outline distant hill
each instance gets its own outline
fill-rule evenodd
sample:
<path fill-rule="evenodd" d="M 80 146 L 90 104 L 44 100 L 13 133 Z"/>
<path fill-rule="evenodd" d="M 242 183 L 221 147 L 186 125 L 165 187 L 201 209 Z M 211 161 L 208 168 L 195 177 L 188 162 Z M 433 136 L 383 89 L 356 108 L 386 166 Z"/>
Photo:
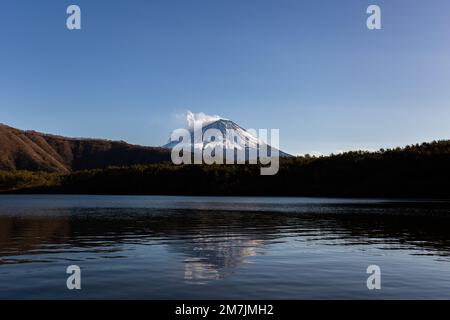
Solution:
<path fill-rule="evenodd" d="M 137 146 L 118 141 L 67 138 L 30 131 L 23 131 L 0 124 L 0 192 L 31 193 L 102 194 L 122 194 L 207 195 L 294 196 L 394 197 L 450 199 L 450 140 L 444 140 L 373 152 L 355 151 L 334 155 L 319 157 L 304 156 L 300 157 L 282 157 L 279 173 L 273 176 L 260 176 L 259 165 L 175 165 L 170 161 L 170 149 Z"/>
<path fill-rule="evenodd" d="M 450 199 L 450 140 L 434 142 L 375 152 L 357 151 L 323 157 L 287 157 L 280 159 L 280 169 L 278 174 L 273 176 L 260 176 L 259 165 L 175 165 L 169 162 L 125 167 L 77 171 L 67 174 L 19 171 L 14 172 L 0 171 L 0 192 L 61 194 L 160 195 L 209 195 L 248 196 L 307 196 L 350 197 L 431 198 Z"/>
<path fill-rule="evenodd" d="M 40 171 L 67 173 L 78 170 L 100 168 L 105 168 L 111 166 L 127 166 L 139 164 L 147 164 L 170 161 L 170 151 L 163 148 L 146 147 L 134 145 L 121 141 L 113 141 L 94 139 L 70 138 L 31 131 L 26 131 L 13 128 L 0 123 L 0 170 L 17 170 Z"/>

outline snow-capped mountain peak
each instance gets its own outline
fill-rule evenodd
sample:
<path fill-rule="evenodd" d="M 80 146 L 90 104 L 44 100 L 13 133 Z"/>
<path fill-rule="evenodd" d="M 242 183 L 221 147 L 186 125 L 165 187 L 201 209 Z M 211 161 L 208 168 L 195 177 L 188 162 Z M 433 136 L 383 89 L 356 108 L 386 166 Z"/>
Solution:
<path fill-rule="evenodd" d="M 263 146 L 272 151 L 277 150 L 257 137 L 257 131 L 246 130 L 231 120 L 223 118 L 219 116 L 211 116 L 201 113 L 195 115 L 189 112 L 187 116 L 188 128 L 191 138 L 191 145 L 205 150 L 209 150 L 217 148 L 223 148 L 225 152 L 228 150 L 239 150 L 254 151 L 253 154 L 259 154 L 259 149 Z M 169 142 L 162 147 L 171 149 L 180 144 L 180 141 L 171 141 L 169 138 Z M 281 157 L 291 156 L 286 153 L 279 151 Z M 249 159 L 247 154 L 246 159 Z M 187 143 L 184 141 L 182 144 Z"/>

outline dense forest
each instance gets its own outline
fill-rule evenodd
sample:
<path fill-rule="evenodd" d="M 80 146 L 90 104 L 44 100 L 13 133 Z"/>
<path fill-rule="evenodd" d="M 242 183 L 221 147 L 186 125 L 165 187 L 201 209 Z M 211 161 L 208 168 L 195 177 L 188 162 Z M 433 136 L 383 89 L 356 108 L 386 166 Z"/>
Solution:
<path fill-rule="evenodd" d="M 185 165 L 177 166 L 167 162 L 162 163 L 77 171 L 66 174 L 57 173 L 16 171 L 0 172 L 0 190 L 4 192 L 92 194 L 153 194 L 176 195 L 262 195 L 285 196 L 333 196 L 450 198 L 450 141 L 439 141 L 389 150 L 381 150 L 377 152 L 365 152 L 359 151 L 321 157 L 304 156 L 281 159 L 279 174 L 272 176 L 261 176 L 258 165 Z"/>

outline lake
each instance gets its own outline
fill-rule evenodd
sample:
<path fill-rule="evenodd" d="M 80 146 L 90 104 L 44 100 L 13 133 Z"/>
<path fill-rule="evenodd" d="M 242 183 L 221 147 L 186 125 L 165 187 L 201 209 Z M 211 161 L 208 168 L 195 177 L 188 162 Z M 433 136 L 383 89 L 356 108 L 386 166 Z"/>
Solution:
<path fill-rule="evenodd" d="M 1 195 L 0 200 L 0 299 L 301 299 L 450 299 L 450 203 L 443 201 L 418 201 L 308 198 L 203 197 L 122 196 Z M 68 290 L 66 268 L 74 264 L 81 268 L 81 290 Z M 369 290 L 366 284 L 369 265 L 378 265 L 381 271 L 381 290 Z"/>

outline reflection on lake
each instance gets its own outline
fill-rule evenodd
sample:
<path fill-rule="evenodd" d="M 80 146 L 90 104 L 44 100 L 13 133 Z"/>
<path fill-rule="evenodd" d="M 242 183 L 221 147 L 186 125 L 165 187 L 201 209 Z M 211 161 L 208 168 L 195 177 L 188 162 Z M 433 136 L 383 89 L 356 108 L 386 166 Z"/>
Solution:
<path fill-rule="evenodd" d="M 0 298 L 83 298 L 194 299 L 198 298 L 221 299 L 234 299 L 371 298 L 450 298 L 450 205 L 446 202 L 438 202 L 289 198 L 154 197 L 77 196 L 0 196 Z M 82 268 L 82 291 L 70 291 L 66 289 L 66 267 L 75 264 Z M 366 286 L 366 268 L 373 264 L 380 265 L 382 272 L 382 291 L 369 291 Z"/>

